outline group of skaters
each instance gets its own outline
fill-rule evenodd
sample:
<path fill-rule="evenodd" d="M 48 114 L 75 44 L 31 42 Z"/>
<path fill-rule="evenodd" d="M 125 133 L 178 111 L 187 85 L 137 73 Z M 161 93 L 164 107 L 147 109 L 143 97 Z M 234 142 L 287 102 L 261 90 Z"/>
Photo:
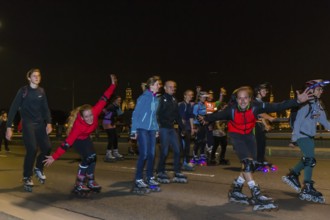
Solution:
<path fill-rule="evenodd" d="M 144 194 L 153 191 L 160 191 L 160 183 L 167 183 L 171 181 L 166 171 L 166 159 L 171 146 L 173 153 L 173 182 L 186 183 L 188 178 L 180 170 L 192 170 L 196 164 L 202 165 L 207 163 L 206 152 L 209 152 L 209 165 L 216 164 L 215 155 L 219 144 L 222 149 L 218 164 L 230 164 L 225 158 L 227 139 L 227 134 L 230 139 L 234 150 L 241 164 L 241 172 L 233 182 L 229 194 L 229 201 L 254 205 L 254 210 L 267 210 L 278 209 L 278 205 L 269 197 L 262 194 L 259 186 L 253 178 L 253 173 L 259 165 L 265 163 L 264 150 L 258 150 L 257 145 L 265 146 L 263 133 L 257 134 L 258 124 L 265 120 L 274 121 L 267 113 L 282 111 L 291 108 L 297 109 L 292 138 L 292 142 L 301 149 L 302 158 L 282 180 L 297 191 L 300 199 L 317 202 L 324 203 L 323 195 L 313 187 L 312 172 L 316 162 L 314 155 L 314 139 L 317 123 L 322 124 L 326 130 L 330 130 L 330 126 L 320 99 L 323 89 L 330 82 L 322 80 L 312 80 L 307 82 L 303 90 L 297 92 L 296 98 L 278 103 L 268 103 L 263 100 L 265 95 L 264 86 L 259 86 L 255 91 L 255 101 L 253 89 L 248 86 L 240 87 L 234 91 L 228 104 L 223 102 L 223 96 L 227 94 L 224 88 L 220 89 L 220 96 L 217 102 L 212 101 L 214 95 L 197 89 L 195 104 L 191 102 L 195 93 L 191 90 L 185 91 L 183 101 L 179 103 L 175 97 L 176 82 L 171 80 L 165 81 L 164 86 L 159 76 L 152 76 L 146 81 L 144 90 L 137 100 L 136 106 L 131 109 L 130 139 L 137 140 L 139 155 L 137 161 L 133 187 L 132 192 Z M 12 125 L 16 112 L 20 111 L 22 122 L 23 139 L 26 150 L 23 175 L 24 189 L 32 192 L 33 182 L 31 178 L 34 173 L 41 183 L 45 183 L 44 166 L 49 166 L 69 149 L 72 145 L 81 156 L 74 188 L 74 192 L 81 194 L 86 194 L 92 191 L 100 192 L 101 187 L 95 180 L 95 169 L 97 157 L 90 135 L 98 128 L 98 118 L 103 115 L 103 126 L 109 136 L 106 159 L 122 158 L 118 151 L 118 143 L 114 120 L 123 113 L 120 109 L 120 97 L 113 98 L 110 106 L 108 103 L 115 90 L 117 83 L 116 75 L 110 75 L 111 83 L 101 97 L 94 106 L 86 104 L 73 109 L 68 119 L 67 137 L 51 155 L 51 146 L 48 134 L 52 131 L 51 118 L 45 91 L 39 85 L 41 81 L 41 73 L 39 69 L 32 69 L 27 72 L 28 85 L 19 89 L 9 111 L 6 126 L 6 137 L 9 141 L 12 136 Z M 155 174 L 154 172 L 155 150 L 158 136 L 160 143 L 160 153 Z M 245 182 L 249 187 L 252 197 L 248 197 L 241 191 Z M 192 137 L 194 135 L 194 148 L 192 160 L 189 151 Z M 304 183 L 302 187 L 299 181 L 299 174 L 304 169 Z M 265 126 L 260 129 L 264 133 L 267 129 Z M 160 89 L 164 87 L 164 93 L 160 95 Z M 41 151 L 37 157 L 37 148 Z M 144 166 L 147 170 L 144 175 Z M 179 125 L 177 130 L 175 124 Z M 181 164 L 181 153 L 183 160 Z"/>

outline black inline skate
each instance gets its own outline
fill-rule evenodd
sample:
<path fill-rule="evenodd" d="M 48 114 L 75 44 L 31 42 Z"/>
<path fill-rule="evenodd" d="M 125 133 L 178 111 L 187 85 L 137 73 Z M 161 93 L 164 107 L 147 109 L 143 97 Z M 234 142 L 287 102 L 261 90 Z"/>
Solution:
<path fill-rule="evenodd" d="M 92 174 L 88 175 L 85 176 L 87 176 L 87 180 L 88 180 L 87 186 L 91 191 L 92 192 L 98 193 L 100 192 L 102 188 L 94 179 L 94 175 Z"/>
<path fill-rule="evenodd" d="M 253 211 L 269 211 L 273 210 L 277 211 L 278 209 L 278 205 L 274 203 L 273 199 L 264 195 L 262 195 L 260 190 L 259 186 L 255 185 L 251 190 L 252 198 L 250 199 L 251 203 L 253 206 Z"/>
<path fill-rule="evenodd" d="M 166 172 L 159 172 L 157 175 L 157 181 L 161 183 L 166 184 L 170 183 L 170 180 Z"/>
<path fill-rule="evenodd" d="M 180 173 L 175 173 L 175 174 L 172 180 L 174 183 L 186 183 L 188 182 L 187 178 L 184 174 Z"/>
<path fill-rule="evenodd" d="M 142 195 L 145 194 L 150 193 L 150 190 L 148 186 L 143 180 L 144 179 L 138 179 L 140 180 L 136 180 L 133 185 L 132 192 L 135 193 Z"/>
<path fill-rule="evenodd" d="M 150 190 L 153 192 L 159 192 L 161 191 L 160 186 L 160 185 L 155 179 L 155 177 L 152 177 L 148 179 L 147 182 L 148 185 Z"/>
<path fill-rule="evenodd" d="M 41 184 L 44 184 L 46 180 L 46 177 L 41 169 L 37 168 L 34 168 L 34 173 L 36 177 Z"/>
<path fill-rule="evenodd" d="M 303 187 L 299 195 L 299 198 L 302 200 L 312 201 L 316 203 L 325 203 L 325 199 L 322 194 L 313 187 L 314 183 L 314 181 L 310 181 L 312 182 L 305 182 Z"/>
<path fill-rule="evenodd" d="M 32 177 L 24 177 L 22 181 L 23 181 L 23 186 L 24 190 L 28 192 L 32 192 L 32 191 L 34 184 L 31 178 Z"/>
<path fill-rule="evenodd" d="M 301 185 L 299 179 L 299 177 L 300 173 L 296 173 L 292 170 L 290 168 L 290 172 L 287 175 L 282 177 L 282 181 L 287 184 L 291 187 L 297 192 L 300 193 L 301 191 Z"/>
<path fill-rule="evenodd" d="M 242 204 L 249 205 L 249 201 L 247 196 L 243 193 L 242 192 L 243 184 L 239 184 L 236 179 L 235 181 L 234 179 L 234 183 L 233 181 L 231 188 L 228 193 L 228 196 L 229 202 L 239 203 Z"/>
<path fill-rule="evenodd" d="M 72 191 L 72 193 L 80 196 L 81 197 L 87 197 L 89 194 L 91 190 L 90 189 L 90 188 L 85 185 L 85 176 L 78 176 L 76 180 L 76 183 Z"/>

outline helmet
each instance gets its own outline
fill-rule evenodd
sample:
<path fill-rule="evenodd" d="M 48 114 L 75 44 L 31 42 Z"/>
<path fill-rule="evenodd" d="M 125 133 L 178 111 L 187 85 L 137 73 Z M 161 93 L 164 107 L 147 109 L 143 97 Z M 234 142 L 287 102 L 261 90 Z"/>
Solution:
<path fill-rule="evenodd" d="M 208 93 L 205 91 L 200 91 L 199 93 L 199 97 L 208 97 Z"/>
<path fill-rule="evenodd" d="M 305 84 L 306 88 L 311 89 L 315 89 L 317 87 L 323 87 L 330 83 L 330 81 L 328 80 L 317 79 L 315 80 L 311 80 L 306 82 Z"/>
<path fill-rule="evenodd" d="M 262 83 L 258 85 L 254 88 L 254 92 L 256 96 L 261 89 L 265 89 L 269 90 L 270 84 L 267 82 L 263 82 L 265 83 Z"/>

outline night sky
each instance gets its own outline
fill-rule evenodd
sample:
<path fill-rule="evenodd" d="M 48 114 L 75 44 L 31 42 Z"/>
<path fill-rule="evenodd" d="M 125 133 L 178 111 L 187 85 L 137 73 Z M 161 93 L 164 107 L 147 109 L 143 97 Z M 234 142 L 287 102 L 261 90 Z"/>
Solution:
<path fill-rule="evenodd" d="M 205 0 L 181 1 L 128 1 L 122 0 L 112 1 L 22 0 L 0 1 L 0 108 L 8 108 L 19 87 L 26 84 L 25 74 L 31 67 L 39 67 L 42 72 L 42 86 L 46 91 L 51 109 L 69 111 L 72 106 L 72 86 L 74 81 L 75 106 L 87 103 L 94 105 L 110 81 L 108 77 L 109 73 L 117 73 L 119 80 L 118 94 L 123 95 L 128 84 L 132 87 L 134 99 L 141 93 L 140 84 L 152 75 L 160 75 L 163 81 L 171 79 L 178 82 L 177 98 L 181 99 L 183 90 L 200 85 L 206 90 L 218 91 L 223 85 L 230 93 L 236 88 L 243 85 L 255 85 L 266 81 L 271 83 L 276 102 L 288 98 L 291 84 L 295 89 L 300 88 L 306 80 L 319 78 L 330 79 L 330 1 L 281 1 L 277 0 L 249 1 L 221 0 L 209 1 Z M 330 104 L 327 90 L 323 99 L 329 108 Z"/>

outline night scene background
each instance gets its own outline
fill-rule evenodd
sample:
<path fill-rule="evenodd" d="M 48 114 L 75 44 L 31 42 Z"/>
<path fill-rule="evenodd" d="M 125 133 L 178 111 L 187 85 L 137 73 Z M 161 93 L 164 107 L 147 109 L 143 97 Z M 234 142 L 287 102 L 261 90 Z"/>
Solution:
<path fill-rule="evenodd" d="M 18 89 L 27 83 L 25 76 L 27 71 L 34 67 L 41 68 L 42 80 L 41 86 L 45 88 L 50 108 L 54 110 L 70 111 L 73 105 L 72 100 L 74 95 L 74 107 L 85 103 L 94 104 L 110 82 L 109 74 L 116 73 L 120 82 L 116 92 L 124 97 L 126 87 L 131 86 L 134 98 L 141 94 L 140 84 L 153 75 L 160 75 L 163 81 L 171 79 L 178 83 L 177 97 L 181 100 L 183 91 L 189 88 L 195 90 L 195 85 L 201 85 L 204 90 L 214 90 L 218 99 L 219 87 L 225 87 L 230 94 L 238 86 L 247 85 L 254 86 L 265 81 L 271 83 L 276 102 L 289 98 L 290 86 L 297 90 L 309 79 L 330 79 L 330 22 L 330 1 L 281 1 L 277 0 L 247 1 L 224 0 L 212 1 L 203 0 L 181 1 L 134 1 L 120 0 L 116 1 L 58 0 L 0 0 L 0 109 L 8 109 Z M 329 109 L 330 103 L 328 91 L 324 91 L 323 101 Z"/>

